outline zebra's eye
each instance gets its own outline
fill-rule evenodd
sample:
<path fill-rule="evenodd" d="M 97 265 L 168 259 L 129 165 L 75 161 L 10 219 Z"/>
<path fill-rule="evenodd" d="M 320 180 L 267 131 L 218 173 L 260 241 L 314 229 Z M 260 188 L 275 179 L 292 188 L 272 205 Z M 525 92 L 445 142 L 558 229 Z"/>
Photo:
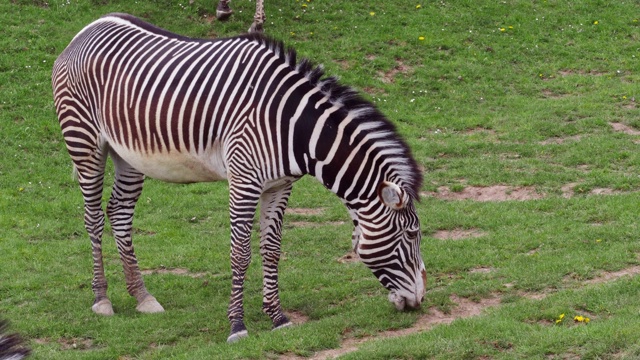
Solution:
<path fill-rule="evenodd" d="M 411 239 L 417 239 L 419 234 L 419 230 L 407 230 L 407 236 Z"/>

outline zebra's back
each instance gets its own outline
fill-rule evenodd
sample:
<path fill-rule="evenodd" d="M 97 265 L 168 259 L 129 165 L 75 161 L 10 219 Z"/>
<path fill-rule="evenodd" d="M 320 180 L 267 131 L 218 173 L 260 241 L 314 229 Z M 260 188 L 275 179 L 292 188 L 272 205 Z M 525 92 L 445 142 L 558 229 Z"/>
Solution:
<path fill-rule="evenodd" d="M 266 39 L 256 34 L 216 40 L 193 39 L 173 34 L 125 14 L 110 14 L 89 25 L 78 34 L 58 59 L 54 67 L 53 87 L 63 133 L 78 130 L 80 122 L 91 122 L 96 134 L 85 134 L 87 141 L 106 144 L 119 156 L 136 169 L 149 176 L 170 182 L 191 182 L 220 180 L 227 177 L 227 158 L 230 144 L 249 127 L 260 127 L 257 133 L 266 138 L 275 133 L 274 122 L 277 104 L 271 104 L 274 86 L 291 74 L 286 58 Z M 254 167 L 261 168 L 266 164 L 256 163 Z M 272 159 L 262 159 L 263 163 Z"/>

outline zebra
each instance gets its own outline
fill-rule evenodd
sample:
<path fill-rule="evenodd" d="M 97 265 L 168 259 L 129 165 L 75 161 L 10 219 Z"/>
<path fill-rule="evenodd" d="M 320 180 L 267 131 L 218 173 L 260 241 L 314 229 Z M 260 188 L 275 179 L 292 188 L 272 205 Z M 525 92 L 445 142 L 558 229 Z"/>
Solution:
<path fill-rule="evenodd" d="M 292 324 L 282 310 L 277 287 L 283 216 L 294 182 L 309 173 L 343 201 L 355 226 L 351 238 L 354 251 L 389 292 L 388 298 L 398 310 L 419 307 L 425 296 L 426 270 L 420 253 L 421 231 L 415 206 L 423 177 L 405 141 L 396 133 L 395 128 L 372 103 L 361 98 L 355 90 L 339 84 L 335 77 L 325 77 L 323 68 L 305 59 L 297 61 L 295 51 L 274 40 L 256 33 L 215 40 L 193 39 L 168 32 L 131 15 L 114 13 L 103 16 L 80 31 L 55 61 L 52 76 L 54 102 L 65 143 L 72 160 L 84 201 L 84 223 L 92 244 L 94 312 L 103 315 L 113 315 L 104 274 L 101 239 L 105 221 L 101 203 L 106 160 L 109 155 L 114 163 L 115 179 L 106 210 L 123 265 L 128 292 L 138 300 L 137 310 L 146 314 L 165 311 L 144 285 L 132 243 L 132 222 L 135 204 L 141 193 L 145 176 L 177 184 L 228 180 L 230 210 L 232 289 L 227 315 L 230 323 L 229 343 L 247 335 L 243 307 L 243 285 L 251 257 L 250 238 L 256 207 L 260 201 L 260 252 L 263 262 L 263 308 L 276 329 Z"/>
<path fill-rule="evenodd" d="M 263 0 L 256 0 L 256 11 L 254 15 L 254 20 L 251 26 L 248 31 L 249 33 L 256 32 L 263 33 L 263 24 L 266 17 L 264 10 Z M 216 10 L 216 16 L 218 20 L 226 20 L 232 15 L 233 11 L 229 5 L 230 0 L 219 0 Z"/>
<path fill-rule="evenodd" d="M 23 346 L 23 340 L 18 335 L 14 334 L 7 334 L 8 328 L 8 323 L 4 320 L 0 320 L 0 360 L 20 360 L 26 358 L 31 352 L 29 349 Z"/>

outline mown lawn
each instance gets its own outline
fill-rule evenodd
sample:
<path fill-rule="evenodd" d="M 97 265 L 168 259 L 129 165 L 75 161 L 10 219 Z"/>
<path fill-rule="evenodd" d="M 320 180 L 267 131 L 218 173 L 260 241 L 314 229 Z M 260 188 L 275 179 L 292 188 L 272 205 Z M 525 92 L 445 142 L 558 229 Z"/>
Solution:
<path fill-rule="evenodd" d="M 252 21 L 254 2 L 233 0 L 234 16 L 225 23 L 214 21 L 215 1 L 0 0 L 0 315 L 28 340 L 34 359 L 275 359 L 283 355 L 309 357 L 318 351 L 339 347 L 344 339 L 374 337 L 382 331 L 409 327 L 432 311 L 453 312 L 455 297 L 477 301 L 500 298 L 500 304 L 474 316 L 407 336 L 370 341 L 344 356 L 348 359 L 640 359 L 640 280 L 637 275 L 608 279 L 603 275 L 640 265 L 638 216 L 640 147 L 640 3 L 633 1 L 468 1 L 266 1 L 266 32 L 326 68 L 326 72 L 357 88 L 397 125 L 424 171 L 424 197 L 418 205 L 423 235 L 422 250 L 430 281 L 423 310 L 399 313 L 387 302 L 385 290 L 362 264 L 341 260 L 350 250 L 351 224 L 342 203 L 312 178 L 302 179 L 294 189 L 284 229 L 281 293 L 284 308 L 305 323 L 275 333 L 261 307 L 261 271 L 256 239 L 246 292 L 245 308 L 250 337 L 232 346 L 225 343 L 228 332 L 226 312 L 230 290 L 228 199 L 226 183 L 174 185 L 148 179 L 135 217 L 135 246 L 147 286 L 168 311 L 148 316 L 135 312 L 135 301 L 126 292 L 120 262 L 111 235 L 104 236 L 105 263 L 116 315 L 107 319 L 92 314 L 90 243 L 83 227 L 82 201 L 54 112 L 50 81 L 52 63 L 77 32 L 93 20 L 109 12 L 128 12 L 174 32 L 195 37 L 225 37 L 245 32 Z M 449 200 L 440 195 L 496 185 L 509 186 L 506 196 L 526 188 L 534 199 L 501 201 Z M 476 235 L 454 240 L 437 238 L 436 232 L 456 230 Z M 575 321 L 574 316 L 589 317 L 589 323 Z"/>

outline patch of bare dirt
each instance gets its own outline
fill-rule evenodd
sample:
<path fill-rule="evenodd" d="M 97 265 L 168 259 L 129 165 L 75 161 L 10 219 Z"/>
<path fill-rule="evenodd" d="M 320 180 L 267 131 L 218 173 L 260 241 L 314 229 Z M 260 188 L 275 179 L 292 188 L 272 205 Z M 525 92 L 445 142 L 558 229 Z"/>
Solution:
<path fill-rule="evenodd" d="M 348 338 L 343 341 L 340 348 L 321 351 L 308 358 L 289 353 L 280 355 L 279 360 L 315 360 L 334 359 L 345 354 L 356 351 L 363 343 L 377 339 L 404 336 L 429 330 L 438 325 L 449 324 L 458 319 L 462 319 L 480 315 L 486 309 L 500 305 L 501 297 L 493 297 L 481 300 L 477 302 L 452 294 L 449 299 L 457 305 L 452 308 L 450 313 L 445 313 L 434 307 L 429 308 L 428 312 L 420 317 L 411 328 L 383 331 L 373 337 L 355 338 Z M 613 281 L 626 276 L 640 275 L 640 264 L 614 272 L 606 272 L 593 279 L 581 283 L 585 285 L 598 284 Z M 544 290 L 540 292 L 520 292 L 519 295 L 534 300 L 542 300 L 555 291 L 551 290 Z M 553 355 L 549 359 L 574 359 L 573 354 Z M 538 322 L 545 325 L 554 325 L 552 321 L 543 319 Z M 512 288 L 514 284 L 504 284 L 508 288 Z M 491 268 L 482 267 L 477 269 L 487 269 L 491 272 Z M 590 315 L 589 318 L 595 318 L 595 315 Z"/>
<path fill-rule="evenodd" d="M 351 64 L 346 60 L 335 60 L 335 61 L 340 67 L 340 68 L 344 70 L 348 70 L 351 66 Z"/>
<path fill-rule="evenodd" d="M 571 198 L 574 194 L 574 188 L 580 183 L 575 182 L 573 183 L 569 183 L 561 187 L 562 197 L 565 198 Z"/>
<path fill-rule="evenodd" d="M 543 89 L 542 92 L 543 97 L 548 99 L 551 98 L 561 98 L 566 97 L 569 95 L 555 92 L 549 89 Z"/>
<path fill-rule="evenodd" d="M 323 208 L 286 208 L 285 213 L 285 214 L 298 215 L 306 216 L 313 215 L 320 215 L 324 213 L 325 209 Z"/>
<path fill-rule="evenodd" d="M 450 298 L 452 302 L 457 304 L 448 315 L 434 307 L 430 308 L 428 313 L 423 315 L 411 328 L 385 331 L 380 333 L 373 338 L 369 337 L 359 338 L 351 338 L 344 340 L 340 348 L 327 350 L 318 352 L 308 359 L 314 360 L 334 359 L 343 355 L 357 350 L 361 344 L 376 338 L 386 338 L 404 336 L 423 331 L 427 331 L 435 326 L 443 324 L 450 324 L 455 320 L 480 315 L 484 309 L 495 306 L 500 304 L 500 298 L 495 297 L 487 299 L 483 299 L 478 302 L 452 295 Z M 296 355 L 286 354 L 279 358 L 282 360 L 298 360 L 307 359 Z"/>
<path fill-rule="evenodd" d="M 574 181 L 574 183 L 569 183 L 561 187 L 562 197 L 567 198 L 572 198 L 575 194 L 575 188 L 581 184 Z M 620 191 L 609 188 L 594 188 L 589 191 L 589 195 L 613 195 L 621 193 Z"/>
<path fill-rule="evenodd" d="M 141 270 L 141 274 L 144 275 L 166 274 L 170 274 L 180 276 L 187 276 L 193 278 L 200 278 L 206 276 L 206 273 L 203 272 L 195 273 L 190 272 L 188 269 L 180 268 L 166 269 L 168 268 L 161 268 L 157 269 L 149 269 Z"/>
<path fill-rule="evenodd" d="M 497 201 L 521 201 L 539 199 L 543 198 L 543 194 L 537 193 L 533 187 L 516 187 L 501 185 L 484 187 L 468 186 L 461 191 L 457 192 L 452 191 L 446 186 L 439 187 L 437 192 L 423 192 L 422 196 L 433 197 L 446 200 L 471 200 L 483 202 Z"/>
<path fill-rule="evenodd" d="M 586 172 L 588 172 L 590 167 L 590 166 L 586 164 L 581 164 L 583 165 L 578 165 L 576 168 L 581 171 Z"/>
<path fill-rule="evenodd" d="M 496 144 L 502 142 L 499 138 L 498 134 L 495 130 L 481 127 L 475 127 L 477 128 L 472 128 L 461 131 L 460 134 L 464 136 L 473 137 L 481 137 L 482 141 Z"/>
<path fill-rule="evenodd" d="M 350 251 L 350 252 L 339 258 L 338 257 L 338 262 L 343 263 L 355 263 L 360 261 L 359 257 L 354 251 Z"/>
<path fill-rule="evenodd" d="M 551 360 L 579 360 L 582 358 L 578 355 L 573 353 L 566 353 L 564 354 L 550 354 L 546 356 L 546 359 Z"/>
<path fill-rule="evenodd" d="M 292 353 L 284 353 L 286 354 L 281 354 L 276 358 L 279 360 L 305 360 L 309 358 L 299 356 Z"/>
<path fill-rule="evenodd" d="M 636 100 L 634 96 L 629 102 L 623 105 L 623 108 L 628 109 L 635 109 L 637 106 Z"/>
<path fill-rule="evenodd" d="M 614 130 L 615 131 L 622 132 L 628 135 L 632 135 L 635 136 L 640 135 L 640 130 L 635 129 L 625 124 L 617 122 L 611 122 L 610 124 Z"/>
<path fill-rule="evenodd" d="M 383 89 L 372 87 L 365 87 L 361 90 L 373 97 L 377 97 L 386 95 L 386 93 Z"/>
<path fill-rule="evenodd" d="M 619 193 L 620 192 L 613 189 L 607 188 L 595 188 L 590 191 L 590 194 L 595 195 L 611 195 Z"/>
<path fill-rule="evenodd" d="M 630 267 L 613 272 L 604 272 L 592 279 L 579 282 L 579 285 L 590 285 L 606 283 L 617 280 L 622 277 L 640 275 L 640 265 Z M 540 292 L 519 292 L 519 295 L 526 298 L 536 300 L 541 300 L 554 293 L 556 291 L 549 289 L 547 289 Z M 576 274 L 569 274 L 562 280 L 566 283 L 573 283 L 576 279 Z M 596 317 L 593 314 L 591 318 Z"/>
<path fill-rule="evenodd" d="M 62 338 L 57 341 L 60 345 L 61 350 L 89 350 L 95 348 L 93 344 L 93 340 L 86 338 Z"/>
<path fill-rule="evenodd" d="M 591 70 L 588 71 L 584 70 L 567 69 L 559 71 L 560 76 L 579 75 L 602 76 L 606 74 L 608 74 L 607 73 L 603 71 Z"/>
<path fill-rule="evenodd" d="M 309 321 L 309 317 L 303 313 L 299 311 L 291 310 L 293 311 L 285 311 L 285 314 L 294 325 L 298 325 L 303 324 Z"/>
<path fill-rule="evenodd" d="M 479 273 L 489 273 L 495 270 L 494 268 L 490 267 L 486 267 L 482 266 L 484 267 L 479 267 L 471 269 L 468 272 L 472 274 Z"/>
<path fill-rule="evenodd" d="M 618 271 L 612 272 L 606 272 L 602 273 L 598 276 L 592 279 L 585 281 L 584 284 L 599 284 L 608 282 L 616 280 L 622 277 L 640 275 L 640 265 L 636 265 L 628 268 L 622 269 Z"/>
<path fill-rule="evenodd" d="M 521 296 L 529 299 L 536 300 L 542 300 L 546 298 L 550 293 L 545 291 L 543 292 L 522 292 L 518 294 Z"/>
<path fill-rule="evenodd" d="M 289 221 L 291 222 L 287 222 L 287 226 L 292 227 L 310 227 L 331 226 L 339 226 L 345 224 L 345 222 L 343 221 L 325 222 L 320 222 L 298 221 Z"/>
<path fill-rule="evenodd" d="M 136 228 L 134 227 L 132 231 L 134 235 L 152 236 L 156 235 L 156 232 L 142 229 Z"/>
<path fill-rule="evenodd" d="M 478 127 L 474 128 L 468 129 L 463 132 L 464 135 L 483 134 L 485 134 L 496 135 L 496 131 L 492 129 L 489 129 L 481 127 Z"/>
<path fill-rule="evenodd" d="M 472 228 L 474 229 L 463 229 L 443 230 L 439 230 L 435 232 L 432 236 L 437 239 L 444 240 L 458 240 L 470 238 L 474 238 L 481 237 L 487 235 L 487 233 L 482 231 L 478 229 Z"/>
<path fill-rule="evenodd" d="M 562 144 L 568 141 L 572 142 L 577 141 L 578 141 L 583 137 L 580 135 L 574 135 L 576 136 L 562 137 L 555 137 L 547 139 L 538 143 L 541 145 L 549 145 L 558 144 L 556 145 Z"/>
<path fill-rule="evenodd" d="M 396 66 L 390 70 L 386 72 L 378 72 L 379 79 L 384 83 L 395 83 L 395 77 L 398 73 L 405 74 L 409 74 L 414 70 L 409 66 L 405 65 L 403 61 L 399 59 L 396 59 Z"/>

